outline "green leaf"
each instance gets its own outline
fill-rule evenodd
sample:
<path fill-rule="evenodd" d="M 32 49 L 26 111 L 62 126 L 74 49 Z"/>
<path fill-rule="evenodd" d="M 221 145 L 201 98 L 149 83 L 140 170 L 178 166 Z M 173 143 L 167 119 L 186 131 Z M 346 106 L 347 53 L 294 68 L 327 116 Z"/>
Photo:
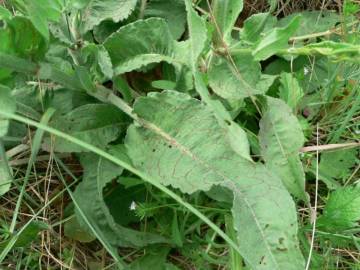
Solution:
<path fill-rule="evenodd" d="M 290 108 L 281 100 L 268 97 L 267 100 L 267 106 L 260 123 L 259 139 L 261 147 L 261 152 L 267 166 L 271 171 L 279 176 L 287 188 L 293 195 L 302 200 L 307 201 L 307 196 L 305 190 L 305 177 L 302 165 L 299 156 L 299 150 L 304 144 L 304 138 L 301 126 L 297 119 L 292 113 Z"/>
<path fill-rule="evenodd" d="M 116 223 L 104 201 L 103 190 L 109 182 L 121 175 L 123 170 L 122 168 L 104 159 L 93 154 L 81 154 L 81 163 L 84 169 L 83 181 L 78 186 L 74 194 L 76 200 L 82 211 L 96 231 L 99 234 L 114 248 L 118 246 L 129 247 L 141 247 L 149 244 L 162 243 L 167 243 L 166 239 L 160 236 L 151 234 L 150 233 L 140 232 L 124 227 Z M 87 228 L 86 223 L 82 220 L 81 216 L 76 209 L 75 211 L 78 221 L 83 228 Z M 116 155 L 117 147 L 115 146 L 110 149 L 110 153 Z"/>
<path fill-rule="evenodd" d="M 147 5 L 144 14 L 145 18 L 155 17 L 159 17 L 165 19 L 168 24 L 171 33 L 175 40 L 181 37 L 185 30 L 186 18 L 186 14 L 184 2 L 183 0 L 151 0 Z"/>
<path fill-rule="evenodd" d="M 245 20 L 243 29 L 242 30 L 240 35 L 241 39 L 250 42 L 254 43 L 258 41 L 263 37 L 262 33 L 268 31 L 275 26 L 276 22 L 276 17 L 275 17 L 268 13 L 257 13 Z"/>
<path fill-rule="evenodd" d="M 114 22 L 119 22 L 127 18 L 133 11 L 136 5 L 137 0 L 87 0 L 87 4 L 83 11 L 83 18 L 82 16 L 83 24 L 83 33 L 93 29 L 94 27 L 98 25 L 103 21 L 107 20 L 111 20 Z"/>
<path fill-rule="evenodd" d="M 78 219 L 74 216 L 64 224 L 64 235 L 69 238 L 84 243 L 88 243 L 93 241 L 97 238 L 90 233 L 82 228 L 77 220 Z"/>
<path fill-rule="evenodd" d="M 201 73 L 198 70 L 198 61 L 201 54 L 205 48 L 208 40 L 207 29 L 203 20 L 194 10 L 192 7 L 192 2 L 189 0 L 185 0 L 186 7 L 187 13 L 187 18 L 189 35 L 189 39 L 186 41 L 189 47 L 188 60 L 192 73 L 196 90 L 199 94 L 202 100 L 212 109 L 219 121 L 223 124 L 225 120 L 231 123 L 231 119 L 230 115 L 226 110 L 223 105 L 220 101 L 211 98 L 203 77 Z"/>
<path fill-rule="evenodd" d="M 324 10 L 319 11 L 303 11 L 300 13 L 294 13 L 278 21 L 277 27 L 285 27 L 294 17 L 301 16 L 301 24 L 297 30 L 294 34 L 294 36 L 302 36 L 326 31 L 333 28 L 336 24 L 342 22 L 341 16 L 337 12 Z"/>
<path fill-rule="evenodd" d="M 332 151 L 325 152 L 321 154 L 321 158 L 319 166 L 319 170 L 320 174 L 328 178 L 333 179 L 341 179 L 349 177 L 351 174 L 351 169 L 358 163 L 357 159 L 359 156 L 359 150 L 355 148 L 350 149 L 344 149 Z"/>
<path fill-rule="evenodd" d="M 190 36 L 188 41 L 190 49 L 189 59 L 189 63 L 191 63 L 192 71 L 196 70 L 197 64 L 199 57 L 206 46 L 206 42 L 208 39 L 205 23 L 200 16 L 199 17 L 192 7 L 192 2 L 189 0 L 185 0 L 186 7 L 187 13 L 187 17 L 189 36 Z"/>
<path fill-rule="evenodd" d="M 278 4 L 278 0 L 267 0 L 267 1 L 270 6 L 270 12 L 274 12 L 272 11 L 276 10 Z"/>
<path fill-rule="evenodd" d="M 151 85 L 153 85 L 151 86 L 158 89 L 162 89 L 171 90 L 175 89 L 176 85 L 176 83 L 171 81 L 165 80 L 155 80 L 157 81 L 152 81 Z"/>
<path fill-rule="evenodd" d="M 0 7 L 0 20 L 9 20 L 12 16 L 11 12 L 5 8 L 1 6 Z"/>
<path fill-rule="evenodd" d="M 146 269 L 159 270 L 169 270 L 173 268 L 168 268 L 166 264 L 166 259 L 168 254 L 170 250 L 169 248 L 161 246 L 162 247 L 155 247 L 146 250 L 146 255 L 137 260 L 132 263 L 131 264 L 128 270 L 142 270 Z"/>
<path fill-rule="evenodd" d="M 0 29 L 0 36 L 2 41 L 0 47 L 0 52 L 6 53 L 24 58 L 25 59 L 35 60 L 35 61 L 43 59 L 44 56 L 47 49 L 47 45 L 44 39 L 38 31 L 34 27 L 28 19 L 23 17 L 15 17 L 7 22 L 6 28 Z"/>
<path fill-rule="evenodd" d="M 113 77 L 113 69 L 110 57 L 107 51 L 102 45 L 89 44 L 81 49 L 81 60 L 83 65 L 86 66 L 95 81 L 99 81 L 102 82 Z"/>
<path fill-rule="evenodd" d="M 281 50 L 286 48 L 289 46 L 288 43 L 289 38 L 292 37 L 300 25 L 301 20 L 301 16 L 296 16 L 285 26 L 281 28 L 275 28 L 266 33 L 266 35 L 257 42 L 254 49 L 252 53 L 256 61 L 257 60 L 264 60 L 277 53 Z"/>
<path fill-rule="evenodd" d="M 15 234 L 13 237 L 5 241 L 1 242 L 0 243 L 0 252 L 2 252 L 4 248 L 8 245 L 9 242 L 14 241 L 16 242 L 11 246 L 14 248 L 24 248 L 31 244 L 32 241 L 36 240 L 38 235 L 40 231 L 48 229 L 49 227 L 46 223 L 37 221 L 32 221 L 22 232 L 20 235 Z"/>
<path fill-rule="evenodd" d="M 331 59 L 335 61 L 348 61 L 356 63 L 359 63 L 360 59 L 360 46 L 357 44 L 353 44 L 341 42 L 327 41 L 316 43 L 312 43 L 308 45 L 302 47 L 294 48 L 289 48 L 286 53 L 293 55 L 318 55 L 327 56 Z"/>
<path fill-rule="evenodd" d="M 11 89 L 5 86 L 0 85 L 0 106 L 3 111 L 10 113 L 14 113 L 16 110 L 16 105 L 15 101 L 12 97 L 11 94 Z M 0 117 L 0 138 L 5 136 L 7 134 L 10 122 L 6 119 Z"/>
<path fill-rule="evenodd" d="M 343 10 L 344 16 L 348 16 L 357 14 L 360 10 L 360 5 L 354 1 L 350 0 L 345 0 L 343 6 Z"/>
<path fill-rule="evenodd" d="M 348 187 L 340 188 L 330 194 L 330 196 L 326 204 L 324 209 L 323 214 L 318 220 L 317 224 L 319 228 L 332 232 L 341 232 L 358 226 L 357 222 L 360 220 L 360 210 L 359 206 L 360 202 L 360 186 L 355 186 L 353 187 Z"/>
<path fill-rule="evenodd" d="M 9 191 L 11 186 L 12 180 L 12 176 L 10 173 L 9 168 L 7 162 L 7 160 L 3 161 L 5 160 L 0 159 L 0 197 Z"/>
<path fill-rule="evenodd" d="M 301 87 L 298 81 L 291 73 L 287 73 L 283 72 L 280 76 L 280 82 L 281 84 L 279 90 L 279 97 L 294 111 L 295 111 L 300 101 L 304 95 L 303 89 Z"/>
<path fill-rule="evenodd" d="M 214 55 L 208 71 L 209 80 L 209 84 L 213 91 L 222 98 L 230 100 L 239 100 L 251 96 L 259 94 L 264 94 L 265 92 L 258 90 L 256 84 L 260 81 L 261 73 L 261 67 L 259 63 L 255 62 L 251 54 L 240 54 L 232 56 L 233 61 L 229 61 L 227 57 L 218 56 Z"/>
<path fill-rule="evenodd" d="M 49 40 L 49 34 L 48 21 L 59 21 L 62 11 L 62 5 L 60 0 L 27 0 L 25 6 L 27 13 L 32 23 L 35 27 L 42 35 L 46 40 Z"/>
<path fill-rule="evenodd" d="M 212 23 L 215 23 L 215 32 L 214 41 L 218 46 L 222 46 L 224 41 L 228 45 L 232 39 L 231 36 L 232 29 L 241 12 L 243 9 L 243 0 L 213 0 L 212 3 L 213 20 L 216 20 Z"/>
<path fill-rule="evenodd" d="M 54 117 L 50 124 L 51 126 L 69 134 L 85 142 L 87 142 L 100 148 L 104 148 L 109 143 L 117 139 L 120 134 L 124 129 L 127 123 L 126 116 L 118 109 L 114 106 L 106 104 L 88 104 L 77 108 L 65 115 Z M 81 152 L 86 150 L 65 140 L 58 138 L 56 138 L 52 145 L 50 138 L 46 138 L 43 148 L 48 149 L 52 149 L 58 152 Z"/>
<path fill-rule="evenodd" d="M 147 190 L 141 179 L 135 179 L 140 182 L 140 184 L 133 186 L 128 187 L 124 187 L 122 181 L 117 181 L 121 183 L 120 184 L 106 193 L 105 201 L 110 212 L 116 222 L 122 226 L 126 226 L 130 224 L 130 223 L 139 222 L 139 218 L 137 217 L 132 205 L 141 203 L 145 202 Z M 134 178 L 129 181 L 132 184 L 134 184 Z"/>
<path fill-rule="evenodd" d="M 234 152 L 227 139 L 227 129 L 219 125 L 218 121 L 209 107 L 187 95 L 171 91 L 164 91 L 160 93 L 151 93 L 146 97 L 139 98 L 134 105 L 134 112 L 142 126 L 133 125 L 129 127 L 125 142 L 128 153 L 134 165 L 160 183 L 178 188 L 184 193 L 192 193 L 200 190 L 207 191 L 216 185 L 224 187 L 232 191 L 234 195 L 233 212 L 235 225 L 241 254 L 252 269 L 304 269 L 304 262 L 297 241 L 297 218 L 294 203 L 279 179 L 264 167 L 240 156 Z"/>
<path fill-rule="evenodd" d="M 169 63 L 180 62 L 174 58 L 174 50 L 175 42 L 172 37 L 167 24 L 165 20 L 157 18 L 150 18 L 146 20 L 139 20 L 133 23 L 131 23 L 121 28 L 104 42 L 104 46 L 108 52 L 114 67 L 114 71 L 115 75 L 135 70 L 152 63 L 158 63 L 164 61 Z"/>

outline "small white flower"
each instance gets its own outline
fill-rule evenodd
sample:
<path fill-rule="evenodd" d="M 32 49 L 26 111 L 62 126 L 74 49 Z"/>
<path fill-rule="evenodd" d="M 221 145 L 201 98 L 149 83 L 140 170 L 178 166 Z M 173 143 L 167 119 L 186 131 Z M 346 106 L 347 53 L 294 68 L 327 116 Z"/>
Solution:
<path fill-rule="evenodd" d="M 309 69 L 306 67 L 304 67 L 304 75 L 307 75 L 309 73 Z"/>
<path fill-rule="evenodd" d="M 136 209 L 137 205 L 135 201 L 132 201 L 131 205 L 130 206 L 130 210 L 133 211 Z"/>

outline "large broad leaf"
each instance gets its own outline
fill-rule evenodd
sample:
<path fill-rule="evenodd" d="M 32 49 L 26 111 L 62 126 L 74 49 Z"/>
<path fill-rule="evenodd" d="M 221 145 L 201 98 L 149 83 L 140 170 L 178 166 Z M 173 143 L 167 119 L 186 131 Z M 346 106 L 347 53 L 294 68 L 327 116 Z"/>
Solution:
<path fill-rule="evenodd" d="M 151 0 L 147 5 L 144 14 L 144 18 L 157 17 L 164 18 L 167 22 L 171 33 L 175 40 L 181 37 L 185 30 L 186 18 L 185 4 L 183 0 Z"/>
<path fill-rule="evenodd" d="M 127 123 L 126 116 L 118 109 L 114 106 L 105 104 L 87 104 L 75 109 L 68 114 L 54 118 L 50 125 L 83 141 L 103 149 L 108 143 L 117 139 L 120 134 L 124 129 Z M 85 151 L 83 148 L 60 138 L 56 138 L 53 145 L 50 138 L 47 138 L 44 145 L 45 149 L 50 149 L 51 146 L 56 152 L 80 152 Z"/>
<path fill-rule="evenodd" d="M 220 186 L 230 189 L 234 195 L 233 210 L 234 222 L 239 242 L 239 247 L 243 257 L 252 269 L 297 269 L 303 269 L 304 264 L 297 240 L 297 218 L 294 203 L 280 180 L 263 166 L 242 157 L 234 152 L 227 138 L 228 129 L 220 126 L 211 109 L 185 94 L 171 91 L 167 91 L 160 93 L 152 93 L 147 97 L 139 98 L 134 106 L 134 111 L 138 116 L 142 126 L 134 125 L 129 127 L 126 139 L 126 146 L 130 157 L 136 167 L 161 183 L 178 188 L 187 193 L 192 193 L 200 190 L 207 191 L 214 186 Z"/>
<path fill-rule="evenodd" d="M 256 61 L 257 60 L 264 60 L 277 53 L 281 50 L 285 49 L 289 46 L 288 41 L 294 34 L 299 27 L 301 20 L 301 16 L 296 16 L 285 26 L 281 28 L 275 28 L 266 33 L 266 35 L 257 42 L 254 49 L 252 53 Z"/>
<path fill-rule="evenodd" d="M 175 62 L 179 63 L 182 61 L 173 59 L 175 55 L 174 50 L 175 42 L 172 37 L 165 19 L 155 18 L 150 18 L 145 20 L 139 20 L 133 23 L 127 25 L 121 28 L 104 42 L 105 47 L 108 51 L 114 67 L 115 74 L 119 74 L 135 70 L 152 63 L 158 63 L 163 61 L 171 63 Z"/>
<path fill-rule="evenodd" d="M 83 154 L 81 157 L 81 163 L 84 169 L 83 181 L 78 186 L 74 194 L 77 203 L 80 207 L 87 220 L 104 241 L 105 241 L 115 248 L 116 246 L 135 247 L 145 246 L 149 244 L 160 243 L 166 242 L 166 239 L 160 236 L 133 230 L 122 226 L 116 223 L 104 201 L 103 192 L 104 187 L 122 173 L 123 169 L 116 165 L 93 154 Z M 75 212 L 80 225 L 85 229 L 89 230 L 81 215 L 78 209 Z M 110 148 L 110 153 L 116 154 L 117 146 Z"/>
<path fill-rule="evenodd" d="M 208 71 L 209 79 L 209 83 L 214 92 L 218 95 L 229 100 L 239 100 L 251 96 L 265 93 L 271 85 L 275 77 L 271 80 L 266 80 L 267 77 L 262 76 L 260 62 L 256 62 L 251 54 L 239 54 L 232 56 L 232 60 L 229 60 L 228 57 L 214 56 Z"/>
<path fill-rule="evenodd" d="M 83 11 L 83 23 L 84 21 L 83 30 L 84 32 L 88 31 L 94 28 L 94 26 L 99 25 L 103 21 L 107 20 L 111 20 L 117 22 L 121 21 L 127 18 L 132 12 L 136 6 L 137 0 L 87 0 L 87 5 Z"/>
<path fill-rule="evenodd" d="M 205 102 L 214 113 L 219 122 L 219 124 L 227 129 L 227 138 L 235 152 L 246 159 L 250 159 L 249 154 L 249 145 L 246 137 L 246 133 L 235 123 L 232 120 L 230 115 L 219 100 L 211 98 L 204 80 L 201 74 L 198 70 L 198 60 L 206 45 L 208 38 L 205 24 L 201 17 L 196 13 L 192 7 L 192 3 L 190 0 L 186 0 L 185 3 L 186 4 L 189 38 L 187 41 L 189 45 L 189 55 L 190 57 L 189 61 L 194 79 L 196 90 L 200 95 L 203 102 Z"/>
<path fill-rule="evenodd" d="M 267 107 L 260 122 L 260 128 L 259 139 L 261 147 L 261 152 L 263 157 L 266 162 L 266 166 L 274 173 L 278 175 L 291 193 L 297 197 L 306 201 L 307 197 L 305 191 L 305 177 L 302 164 L 299 157 L 299 149 L 304 145 L 304 137 L 301 126 L 297 119 L 292 113 L 290 108 L 281 100 L 272 98 L 267 98 Z"/>
<path fill-rule="evenodd" d="M 232 29 L 237 19 L 243 8 L 243 0 L 213 0 L 212 3 L 213 18 L 215 26 L 215 31 L 216 33 L 214 37 L 215 43 L 221 46 L 223 42 L 228 43 L 231 41 L 231 35 Z"/>

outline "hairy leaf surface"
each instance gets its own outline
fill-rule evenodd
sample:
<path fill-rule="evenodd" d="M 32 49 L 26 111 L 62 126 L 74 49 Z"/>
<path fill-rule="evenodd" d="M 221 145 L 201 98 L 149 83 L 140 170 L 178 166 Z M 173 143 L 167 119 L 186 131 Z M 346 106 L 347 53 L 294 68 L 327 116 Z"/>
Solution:
<path fill-rule="evenodd" d="M 127 123 L 125 115 L 118 109 L 114 106 L 105 104 L 88 104 L 77 108 L 67 114 L 55 118 L 50 124 L 54 127 L 82 140 L 98 147 L 103 148 L 110 142 L 116 139 L 124 129 Z M 81 152 L 85 150 L 79 146 L 60 138 L 56 138 L 53 146 L 55 151 L 60 152 Z M 46 138 L 44 146 L 46 149 L 50 149 L 51 145 L 50 138 Z"/>
<path fill-rule="evenodd" d="M 144 17 L 146 18 L 155 17 L 159 17 L 165 19 L 168 24 L 171 33 L 175 40 L 181 37 L 185 30 L 186 18 L 185 4 L 183 0 L 153 0 L 148 3 L 144 12 Z"/>
<path fill-rule="evenodd" d="M 257 89 L 257 84 L 260 80 L 261 76 L 261 68 L 259 63 L 254 61 L 252 55 L 245 54 L 243 55 L 238 55 L 232 56 L 232 61 L 225 57 L 218 56 L 214 56 L 208 72 L 209 76 L 209 83 L 214 92 L 221 97 L 231 100 L 238 100 L 247 97 L 259 94 L 263 94 L 266 92 L 261 89 Z"/>
<path fill-rule="evenodd" d="M 171 63 L 177 62 L 180 63 L 181 61 L 174 58 L 175 55 L 174 50 L 175 42 L 172 37 L 165 19 L 155 18 L 150 18 L 145 20 L 139 20 L 133 23 L 127 25 L 121 28 L 104 42 L 104 46 L 107 50 L 114 66 L 115 74 L 119 74 L 135 70 L 152 63 L 158 63 L 163 61 Z"/>
<path fill-rule="evenodd" d="M 297 218 L 293 201 L 279 179 L 267 170 L 263 165 L 254 163 L 242 157 L 234 152 L 226 138 L 228 130 L 219 125 L 211 110 L 206 106 L 184 94 L 170 91 L 159 93 L 152 93 L 147 97 L 138 99 L 133 110 L 140 118 L 141 127 L 134 125 L 129 127 L 126 139 L 126 147 L 134 165 L 162 183 L 180 189 L 184 192 L 191 193 L 199 190 L 208 191 L 211 187 L 216 185 L 226 187 L 234 192 L 234 204 L 233 208 L 234 222 L 239 237 L 239 247 L 246 262 L 254 269 L 303 269 L 303 260 L 297 244 Z"/>
<path fill-rule="evenodd" d="M 300 125 L 297 119 L 292 113 L 290 108 L 281 100 L 268 97 L 267 100 L 267 107 L 260 122 L 260 126 L 259 139 L 261 147 L 261 152 L 267 166 L 272 172 L 277 174 L 291 193 L 297 197 L 306 201 L 307 197 L 305 191 L 305 177 L 302 165 L 299 156 L 299 149 L 304 145 L 304 136 Z"/>
<path fill-rule="evenodd" d="M 92 29 L 103 21 L 107 20 L 111 20 L 115 22 L 121 21 L 127 18 L 132 12 L 136 6 L 137 0 L 88 0 L 87 5 L 83 11 L 83 19 L 84 23 L 83 30 L 84 32 L 88 31 Z"/>
<path fill-rule="evenodd" d="M 355 186 L 353 187 L 348 187 L 340 188 L 333 192 L 330 196 L 328 200 L 324 209 L 323 214 L 318 221 L 318 226 L 321 228 L 331 232 L 340 232 L 357 226 L 357 223 L 360 219 L 360 210 L 359 206 L 360 200 L 360 186 Z"/>

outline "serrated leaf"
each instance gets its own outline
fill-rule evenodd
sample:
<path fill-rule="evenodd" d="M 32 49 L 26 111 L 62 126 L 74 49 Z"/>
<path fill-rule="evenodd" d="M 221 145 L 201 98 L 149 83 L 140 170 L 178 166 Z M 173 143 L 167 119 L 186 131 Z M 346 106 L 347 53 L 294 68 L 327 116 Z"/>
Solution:
<path fill-rule="evenodd" d="M 88 0 L 86 6 L 83 11 L 83 17 L 82 19 L 84 23 L 83 26 L 83 33 L 93 29 L 94 27 L 98 25 L 103 21 L 107 20 L 111 20 L 117 22 L 121 21 L 127 18 L 132 12 L 136 6 L 137 0 Z"/>
<path fill-rule="evenodd" d="M 162 243 L 167 243 L 166 239 L 160 236 L 149 233 L 136 231 L 122 226 L 116 223 L 104 201 L 103 192 L 104 187 L 122 173 L 123 169 L 120 167 L 104 159 L 93 154 L 86 154 L 81 154 L 81 163 L 84 169 L 83 181 L 77 186 L 74 196 L 83 213 L 99 235 L 114 248 L 118 246 L 127 247 L 141 247 L 149 244 Z M 79 224 L 86 230 L 87 225 L 83 220 L 77 209 L 75 211 Z M 116 155 L 117 147 L 115 146 L 110 149 L 110 153 Z"/>
<path fill-rule="evenodd" d="M 360 210 L 359 206 L 360 202 L 360 186 L 355 186 L 353 187 L 348 187 L 340 188 L 330 194 L 330 196 L 326 204 L 324 209 L 323 214 L 318 220 L 317 224 L 321 229 L 326 230 L 332 232 L 341 232 L 347 229 L 350 229 L 358 226 L 357 222 L 360 220 Z"/>
<path fill-rule="evenodd" d="M 197 100 L 186 95 L 171 91 L 165 91 L 161 93 L 152 93 L 145 97 L 139 98 L 134 105 L 134 111 L 138 116 L 142 127 L 133 124 L 129 127 L 125 142 L 128 153 L 134 165 L 164 185 L 170 185 L 184 192 L 189 193 L 201 190 L 208 191 L 211 187 L 219 185 L 232 191 L 234 195 L 233 212 L 241 254 L 251 268 L 255 270 L 263 269 L 304 269 L 304 262 L 297 241 L 297 219 L 294 203 L 279 179 L 268 171 L 263 165 L 255 163 L 242 157 L 233 151 L 226 138 L 228 129 L 220 126 L 211 109 Z"/>
<path fill-rule="evenodd" d="M 304 144 L 304 137 L 301 126 L 297 119 L 292 113 L 290 108 L 281 100 L 268 97 L 267 100 L 267 107 L 260 122 L 260 126 L 259 139 L 261 147 L 261 153 L 266 163 L 266 165 L 271 171 L 279 176 L 287 188 L 293 195 L 302 200 L 307 201 L 307 196 L 305 190 L 305 176 L 299 156 L 299 150 Z"/>
<path fill-rule="evenodd" d="M 135 70 L 152 63 L 158 63 L 164 61 L 169 63 L 180 62 L 182 61 L 174 59 L 175 54 L 174 51 L 175 42 L 172 37 L 167 24 L 165 20 L 157 18 L 150 18 L 145 20 L 139 20 L 133 23 L 131 23 L 121 28 L 104 42 L 104 46 L 108 52 L 113 64 L 115 75 Z"/>
<path fill-rule="evenodd" d="M 104 148 L 110 142 L 115 140 L 124 129 L 127 123 L 127 118 L 119 109 L 114 106 L 106 104 L 88 104 L 77 108 L 65 115 L 55 117 L 50 124 L 53 127 L 84 141 L 100 148 Z M 61 152 L 83 152 L 85 150 L 79 146 L 57 137 L 51 146 L 51 139 L 47 137 L 43 147 L 49 150 L 52 146 L 54 151 Z"/>
<path fill-rule="evenodd" d="M 243 0 L 212 0 L 212 5 L 213 21 L 214 19 L 216 24 L 215 29 L 216 27 L 214 38 L 215 43 L 222 47 L 222 42 L 229 44 L 232 38 L 231 37 L 232 28 L 233 28 L 236 21 L 243 8 Z"/>
<path fill-rule="evenodd" d="M 279 90 L 279 97 L 294 111 L 297 107 L 300 101 L 304 95 L 303 89 L 301 87 L 298 81 L 291 73 L 287 73 L 283 72 L 280 76 L 280 82 L 281 84 Z"/>
<path fill-rule="evenodd" d="M 301 16 L 296 16 L 285 26 L 281 28 L 275 28 L 271 30 L 262 38 L 257 42 L 252 53 L 256 61 L 257 60 L 264 60 L 277 53 L 281 50 L 288 48 L 288 41 L 290 37 L 292 37 L 300 25 L 301 20 Z"/>
<path fill-rule="evenodd" d="M 144 18 L 159 17 L 165 19 L 168 24 L 171 33 L 174 39 L 179 39 L 185 30 L 186 18 L 186 14 L 184 2 L 183 0 L 153 0 L 148 3 L 144 12 Z"/>

